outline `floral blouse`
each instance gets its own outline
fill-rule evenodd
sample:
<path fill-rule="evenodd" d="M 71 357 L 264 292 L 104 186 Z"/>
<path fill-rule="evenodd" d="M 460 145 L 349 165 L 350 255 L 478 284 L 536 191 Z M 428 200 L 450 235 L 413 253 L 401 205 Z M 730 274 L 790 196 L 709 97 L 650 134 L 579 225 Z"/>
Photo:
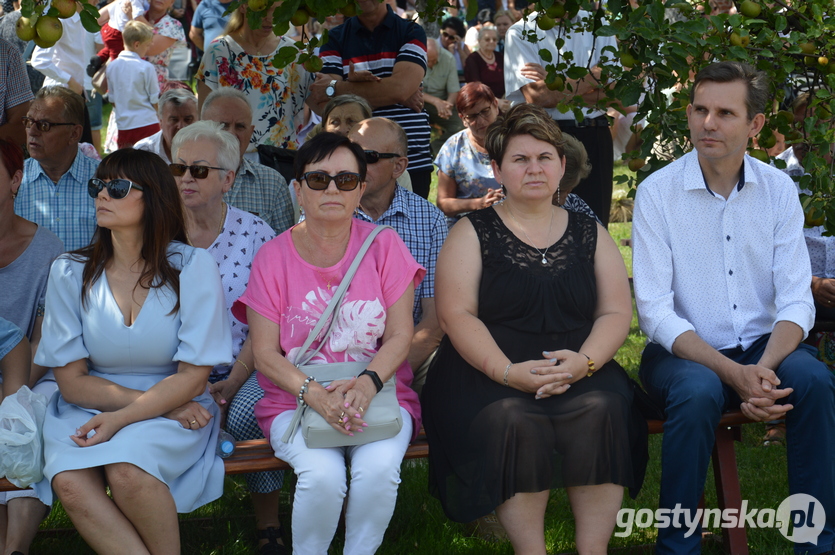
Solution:
<path fill-rule="evenodd" d="M 156 34 L 176 40 L 175 44 L 165 50 L 161 53 L 154 56 L 149 56 L 145 59 L 152 64 L 156 70 L 160 87 L 162 87 L 168 79 L 169 75 L 168 67 L 173 50 L 177 47 L 185 46 L 186 37 L 181 23 L 169 15 L 165 15 L 154 24 L 153 29 L 155 36 Z M 177 45 L 176 42 L 181 42 L 183 45 Z"/>
<path fill-rule="evenodd" d="M 260 144 L 266 144 L 296 150 L 299 146 L 296 130 L 295 118 L 302 113 L 305 99 L 308 95 L 310 85 L 313 81 L 313 75 L 307 72 L 301 64 L 293 63 L 281 69 L 273 68 L 271 61 L 277 51 L 283 47 L 292 46 L 294 41 L 282 36 L 275 51 L 258 57 L 250 55 L 229 35 L 214 39 L 207 48 L 196 76 L 212 90 L 226 85 L 242 91 L 248 96 L 255 126 L 250 145 L 251 149 Z"/>

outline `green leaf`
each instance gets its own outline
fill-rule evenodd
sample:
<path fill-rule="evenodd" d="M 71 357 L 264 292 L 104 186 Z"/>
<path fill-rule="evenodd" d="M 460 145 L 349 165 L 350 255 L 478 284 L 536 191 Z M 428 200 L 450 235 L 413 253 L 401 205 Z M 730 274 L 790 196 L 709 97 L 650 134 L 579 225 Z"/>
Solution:
<path fill-rule="evenodd" d="M 615 36 L 617 33 L 616 29 L 610 25 L 603 25 L 595 32 L 596 36 L 605 37 Z"/>
<path fill-rule="evenodd" d="M 478 13 L 479 7 L 477 1 L 468 2 L 466 20 L 470 20 L 475 19 Z"/>
<path fill-rule="evenodd" d="M 277 68 L 284 68 L 295 60 L 299 52 L 294 46 L 286 46 L 282 48 L 281 47 L 272 61 L 272 65 Z"/>
<path fill-rule="evenodd" d="M 566 72 L 567 77 L 572 80 L 578 80 L 584 78 L 588 73 L 588 69 L 584 67 L 573 66 L 569 68 Z"/>
<path fill-rule="evenodd" d="M 83 9 L 80 13 L 80 18 L 82 25 L 86 31 L 93 33 L 97 33 L 102 29 L 99 25 L 97 20 L 98 18 L 90 13 L 87 9 Z M 89 7 L 89 4 L 84 5 Z"/>
<path fill-rule="evenodd" d="M 774 30 L 779 33 L 786 29 L 787 25 L 788 25 L 786 17 L 782 15 L 778 15 L 775 17 Z"/>
<path fill-rule="evenodd" d="M 550 51 L 546 49 L 540 49 L 538 53 L 539 53 L 540 58 L 547 63 L 549 63 L 553 61 L 552 55 Z"/>

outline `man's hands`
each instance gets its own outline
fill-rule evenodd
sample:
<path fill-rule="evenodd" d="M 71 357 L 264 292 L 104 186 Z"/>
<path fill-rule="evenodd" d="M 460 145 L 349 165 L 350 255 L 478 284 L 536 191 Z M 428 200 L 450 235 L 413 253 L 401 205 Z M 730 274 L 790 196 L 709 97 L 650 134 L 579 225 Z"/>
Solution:
<path fill-rule="evenodd" d="M 827 278 L 813 277 L 811 287 L 814 300 L 822 306 L 831 307 L 835 306 L 835 283 L 835 279 Z"/>
<path fill-rule="evenodd" d="M 784 418 L 786 413 L 794 407 L 789 404 L 776 404 L 777 400 L 784 398 L 794 391 L 790 388 L 779 389 L 780 380 L 772 370 L 760 365 L 739 365 L 739 371 L 732 376 L 729 385 L 735 390 L 742 400 L 740 407 L 741 411 L 750 419 L 758 421 L 768 421 Z"/>

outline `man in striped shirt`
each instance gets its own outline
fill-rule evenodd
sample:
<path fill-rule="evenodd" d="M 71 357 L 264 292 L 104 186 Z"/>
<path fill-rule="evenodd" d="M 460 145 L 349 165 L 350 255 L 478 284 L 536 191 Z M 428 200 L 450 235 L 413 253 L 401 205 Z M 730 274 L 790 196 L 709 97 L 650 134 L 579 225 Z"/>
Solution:
<path fill-rule="evenodd" d="M 433 168 L 430 150 L 430 129 L 428 115 L 423 109 L 423 96 L 421 84 L 427 69 L 426 38 L 424 30 L 416 23 L 399 18 L 388 5 L 377 0 L 360 0 L 356 3 L 361 15 L 347 19 L 344 24 L 330 31 L 329 40 L 319 52 L 325 67 L 311 86 L 308 103 L 318 114 L 330 98 L 341 94 L 354 93 L 367 99 L 373 108 L 373 115 L 392 119 L 402 127 L 408 136 L 408 169 L 414 192 L 425 198 L 428 194 Z"/>

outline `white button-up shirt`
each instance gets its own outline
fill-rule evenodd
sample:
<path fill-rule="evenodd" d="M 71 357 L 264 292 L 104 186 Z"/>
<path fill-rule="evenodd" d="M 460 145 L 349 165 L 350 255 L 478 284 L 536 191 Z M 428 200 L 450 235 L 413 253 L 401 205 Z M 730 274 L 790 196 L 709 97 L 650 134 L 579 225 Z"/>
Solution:
<path fill-rule="evenodd" d="M 153 105 L 157 103 L 160 95 L 159 82 L 153 65 L 134 52 L 123 50 L 116 59 L 111 61 L 106 68 L 106 73 L 108 84 L 108 97 L 115 107 L 117 127 L 124 130 L 135 129 L 158 123 L 158 115 Z"/>
<path fill-rule="evenodd" d="M 607 46 L 617 49 L 617 43 L 615 37 L 596 37 L 590 32 L 573 32 L 561 37 L 566 41 L 562 49 L 555 47 L 561 28 L 557 26 L 548 31 L 538 31 L 535 21 L 538 12 L 534 12 L 527 17 L 513 24 L 508 30 L 505 38 L 504 61 L 505 96 L 514 105 L 527 102 L 521 90 L 523 86 L 535 82 L 522 76 L 520 71 L 526 63 L 538 63 L 544 67 L 546 64 L 538 53 L 540 49 L 548 50 L 552 55 L 553 63 L 563 59 L 564 52 L 573 52 L 573 64 L 580 67 L 592 67 L 600 65 L 601 50 Z M 554 120 L 575 120 L 572 110 L 562 114 L 557 108 L 545 108 Z M 605 111 L 583 108 L 584 116 L 589 119 L 604 115 Z M 532 43 L 526 40 L 525 33 L 537 31 L 538 42 Z M 576 23 L 579 19 L 591 17 L 588 12 L 580 11 L 571 22 Z M 614 55 L 611 49 L 604 54 L 611 59 Z"/>
<path fill-rule="evenodd" d="M 746 155 L 744 161 L 744 180 L 727 199 L 708 190 L 695 150 L 677 161 L 651 175 L 638 188 L 633 219 L 633 267 L 635 291 L 640 325 L 651 341 L 658 343 L 670 351 L 679 334 L 692 330 L 715 349 L 747 348 L 760 337 L 771 332 L 777 321 L 790 321 L 802 328 L 805 334 L 812 328 L 815 313 L 811 291 L 811 270 L 803 234 L 803 215 L 795 185 L 787 175 Z"/>
<path fill-rule="evenodd" d="M 77 13 L 67 19 L 62 19 L 63 33 L 60 39 L 50 48 L 35 47 L 30 62 L 33 67 L 45 75 L 44 86 L 56 85 L 67 86 L 72 77 L 83 87 L 89 78 L 86 73 L 86 68 L 92 55 L 95 54 L 95 42 L 101 42 L 100 37 L 85 30 L 81 22 L 80 15 Z"/>
<path fill-rule="evenodd" d="M 162 129 L 156 133 L 137 142 L 133 146 L 134 149 L 156 153 L 166 164 L 172 164 L 165 152 L 163 134 Z"/>

